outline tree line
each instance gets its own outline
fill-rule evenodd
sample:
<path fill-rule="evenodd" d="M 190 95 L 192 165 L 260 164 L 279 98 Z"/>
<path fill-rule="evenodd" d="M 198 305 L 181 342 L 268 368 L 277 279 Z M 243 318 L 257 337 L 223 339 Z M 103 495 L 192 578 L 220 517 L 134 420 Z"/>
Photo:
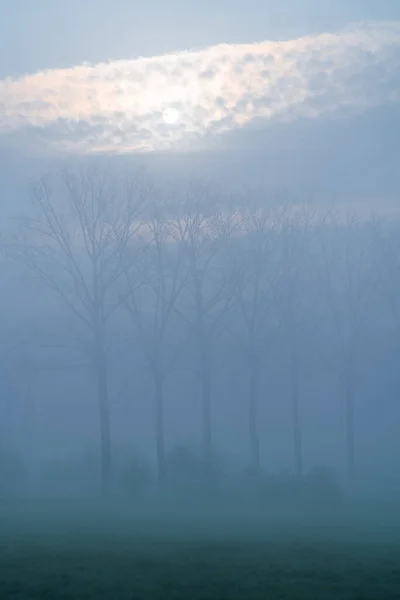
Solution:
<path fill-rule="evenodd" d="M 110 424 L 109 355 L 115 339 L 134 345 L 146 364 L 152 380 L 157 477 L 161 485 L 167 480 L 165 430 L 165 382 L 176 365 L 195 369 L 200 393 L 203 462 L 211 484 L 216 472 L 215 432 L 213 425 L 213 377 L 219 361 L 233 351 L 246 376 L 246 390 L 243 404 L 247 421 L 250 475 L 257 480 L 263 471 L 260 449 L 262 437 L 258 416 L 260 404 L 267 401 L 260 379 L 276 343 L 284 343 L 286 351 L 285 372 L 290 389 L 293 470 L 298 478 L 304 475 L 302 412 L 301 363 L 308 331 L 327 323 L 326 345 L 335 348 L 337 376 L 340 382 L 344 413 L 347 473 L 349 482 L 355 482 L 357 470 L 355 397 L 357 393 L 358 357 L 365 327 L 375 306 L 386 306 L 399 332 L 398 270 L 400 257 L 396 225 L 374 218 L 359 218 L 346 212 L 304 202 L 289 202 L 246 192 L 229 197 L 202 183 L 177 189 L 161 188 L 143 174 L 119 173 L 93 168 L 66 172 L 39 181 L 32 189 L 31 200 L 20 220 L 17 233 L 3 234 L 2 245 L 6 259 L 22 265 L 52 291 L 60 306 L 73 321 L 75 334 L 85 340 L 84 348 L 96 382 L 102 483 L 105 493 L 112 483 L 112 433 Z"/>

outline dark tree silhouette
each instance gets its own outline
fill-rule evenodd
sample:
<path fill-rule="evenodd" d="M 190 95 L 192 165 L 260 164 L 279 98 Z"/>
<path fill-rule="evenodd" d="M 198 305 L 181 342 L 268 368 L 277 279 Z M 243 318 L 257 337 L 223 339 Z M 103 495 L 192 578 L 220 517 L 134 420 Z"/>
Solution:
<path fill-rule="evenodd" d="M 111 444 L 107 374 L 107 328 L 110 319 L 120 304 L 117 291 L 120 279 L 127 267 L 125 249 L 132 245 L 140 226 L 138 219 L 144 196 L 133 180 L 127 177 L 114 178 L 109 171 L 92 168 L 82 171 L 62 173 L 58 178 L 52 180 L 43 178 L 33 189 L 31 211 L 22 220 L 22 230 L 8 246 L 8 250 L 12 257 L 23 263 L 62 299 L 65 306 L 89 335 L 89 352 L 96 379 L 101 441 L 101 468 L 103 491 L 108 489 L 112 475 Z"/>
<path fill-rule="evenodd" d="M 146 239 L 146 245 L 134 267 L 126 270 L 127 292 L 124 298 L 124 306 L 131 317 L 134 328 L 144 352 L 146 361 L 151 373 L 154 386 L 155 427 L 158 476 L 160 483 L 164 481 L 166 473 L 165 464 L 164 401 L 164 382 L 181 346 L 177 334 L 171 331 L 179 296 L 184 284 L 181 274 L 183 255 L 183 247 L 175 241 L 176 226 L 162 207 L 155 204 L 143 221 L 143 228 Z"/>

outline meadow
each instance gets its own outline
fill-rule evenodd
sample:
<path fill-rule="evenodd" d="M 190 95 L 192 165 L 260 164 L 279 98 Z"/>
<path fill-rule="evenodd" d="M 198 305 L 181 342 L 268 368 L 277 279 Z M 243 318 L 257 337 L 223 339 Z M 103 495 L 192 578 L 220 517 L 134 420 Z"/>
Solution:
<path fill-rule="evenodd" d="M 64 501 L 62 506 L 55 503 L 36 503 L 3 507 L 0 516 L 0 596 L 2 600 L 70 599 L 123 600 L 149 599 L 304 600 L 392 600 L 400 598 L 400 534 L 396 510 L 391 507 L 357 507 L 305 514 L 222 508 L 136 507 L 78 505 Z"/>

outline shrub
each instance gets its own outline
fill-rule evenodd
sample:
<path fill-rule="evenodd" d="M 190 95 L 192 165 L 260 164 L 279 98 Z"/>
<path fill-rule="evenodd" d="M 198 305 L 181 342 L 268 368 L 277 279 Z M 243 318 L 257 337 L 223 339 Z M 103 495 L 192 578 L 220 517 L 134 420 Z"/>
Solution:
<path fill-rule="evenodd" d="M 144 461 L 137 457 L 134 457 L 127 462 L 121 471 L 120 481 L 123 491 L 136 496 L 141 494 L 152 482 L 152 474 L 150 469 Z"/>
<path fill-rule="evenodd" d="M 214 488 L 218 487 L 222 482 L 224 475 L 223 469 L 220 461 L 215 461 L 212 472 L 211 473 L 208 466 L 199 452 L 194 447 L 187 445 L 175 446 L 167 455 L 166 460 L 166 473 L 169 486 L 176 491 L 195 494 L 202 492 L 210 491 L 210 485 Z"/>
<path fill-rule="evenodd" d="M 46 461 L 42 466 L 39 477 L 39 490 L 41 494 L 53 496 L 71 496 L 78 497 L 90 495 L 98 493 L 100 489 L 100 475 L 99 462 L 95 454 L 85 453 L 80 454 L 76 453 Z"/>
<path fill-rule="evenodd" d="M 341 499 L 342 493 L 340 483 L 334 470 L 326 467 L 317 467 L 308 472 L 303 479 L 303 486 L 312 501 L 319 504 L 337 504 Z"/>
<path fill-rule="evenodd" d="M 0 450 L 0 497 L 10 497 L 21 494 L 27 491 L 29 480 L 29 472 L 25 465 L 18 455 L 9 449 L 1 445 Z"/>
<path fill-rule="evenodd" d="M 296 476 L 287 472 L 282 472 L 276 475 L 265 478 L 261 483 L 261 492 L 262 500 L 275 505 L 280 506 L 293 507 L 293 508 L 310 505 L 315 506 L 326 506 L 336 504 L 341 500 L 341 490 L 339 482 L 335 472 L 329 468 L 319 467 L 311 470 L 302 477 Z"/>

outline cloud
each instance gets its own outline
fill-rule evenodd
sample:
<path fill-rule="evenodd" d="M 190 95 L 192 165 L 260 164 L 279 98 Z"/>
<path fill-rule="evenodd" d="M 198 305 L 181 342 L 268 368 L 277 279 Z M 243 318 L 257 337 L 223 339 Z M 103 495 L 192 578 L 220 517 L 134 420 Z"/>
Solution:
<path fill-rule="evenodd" d="M 157 57 L 122 60 L 92 65 L 86 64 L 66 69 L 43 71 L 17 79 L 0 80 L 0 135 L 15 139 L 22 134 L 42 146 L 77 152 L 103 151 L 112 152 L 196 148 L 223 134 L 257 123 L 260 118 L 266 121 L 289 121 L 301 117 L 316 118 L 328 113 L 361 112 L 371 107 L 396 103 L 400 100 L 400 21 L 362 24 L 334 33 L 320 35 L 282 42 L 265 42 L 241 45 L 222 44 L 197 51 L 180 52 Z M 162 117 L 165 108 L 175 107 L 180 113 L 180 120 L 174 125 L 165 124 Z"/>

